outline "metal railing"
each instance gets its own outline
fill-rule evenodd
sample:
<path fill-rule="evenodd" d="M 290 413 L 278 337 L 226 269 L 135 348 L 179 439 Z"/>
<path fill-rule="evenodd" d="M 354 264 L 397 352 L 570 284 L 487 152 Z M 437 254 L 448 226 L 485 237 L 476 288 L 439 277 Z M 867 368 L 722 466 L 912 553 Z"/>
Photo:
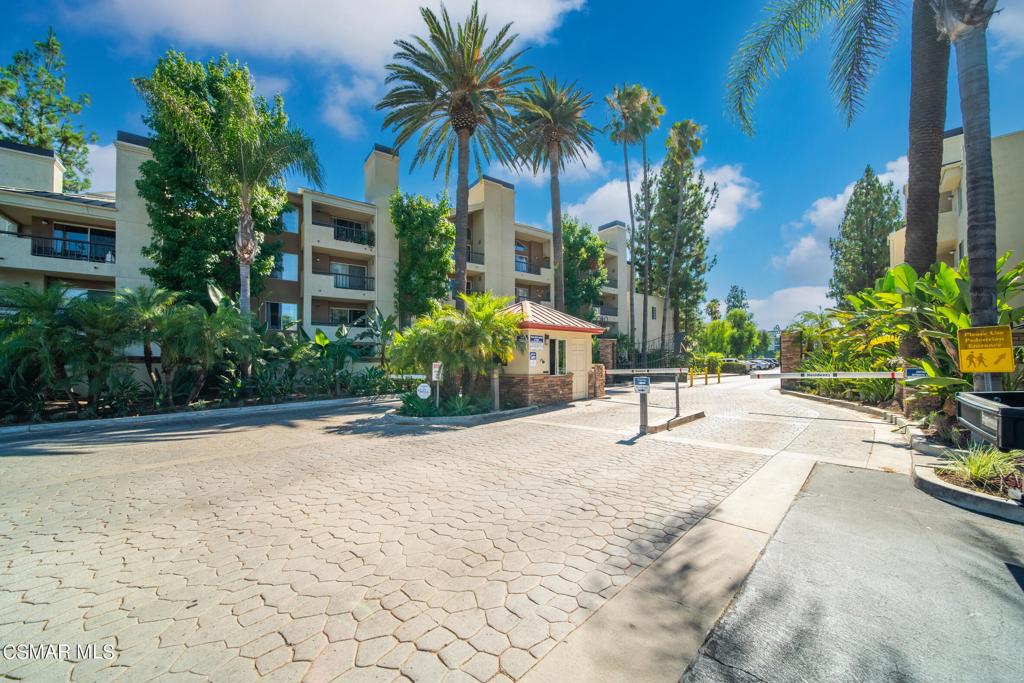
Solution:
<path fill-rule="evenodd" d="M 367 327 L 365 316 L 360 318 L 353 322 L 322 320 L 313 320 L 310 324 L 314 326 L 323 326 L 338 327 L 343 325 L 352 328 L 352 327 L 363 328 Z"/>
<path fill-rule="evenodd" d="M 484 253 L 482 252 L 473 251 L 472 249 L 467 249 L 467 262 L 482 265 L 484 264 Z"/>
<path fill-rule="evenodd" d="M 546 258 L 541 261 L 531 260 L 522 260 L 517 258 L 515 261 L 515 271 L 533 274 L 540 276 L 542 268 L 550 268 L 550 259 Z"/>
<path fill-rule="evenodd" d="M 618 311 L 617 307 L 611 306 L 604 305 L 600 306 L 600 315 L 610 316 L 614 317 L 618 315 Z"/>
<path fill-rule="evenodd" d="M 5 231 L 4 234 L 23 239 L 31 239 L 30 251 L 31 255 L 53 258 L 101 263 L 114 263 L 116 259 L 116 249 L 114 245 L 105 242 L 83 241 L 64 238 L 55 238 L 38 236 Z"/>
<path fill-rule="evenodd" d="M 333 227 L 335 240 L 351 242 L 367 246 L 374 246 L 375 240 L 374 232 L 364 229 L 358 229 L 337 225 Z"/>
<path fill-rule="evenodd" d="M 314 274 L 321 275 L 328 275 L 334 277 L 334 288 L 367 291 L 374 291 L 374 278 L 369 276 L 355 275 L 344 273 L 336 273 L 320 271 L 314 271 Z"/>
<path fill-rule="evenodd" d="M 539 303 L 543 303 L 551 301 L 550 294 L 544 294 L 540 295 L 521 296 L 521 295 L 516 296 L 516 302 L 529 301 Z"/>

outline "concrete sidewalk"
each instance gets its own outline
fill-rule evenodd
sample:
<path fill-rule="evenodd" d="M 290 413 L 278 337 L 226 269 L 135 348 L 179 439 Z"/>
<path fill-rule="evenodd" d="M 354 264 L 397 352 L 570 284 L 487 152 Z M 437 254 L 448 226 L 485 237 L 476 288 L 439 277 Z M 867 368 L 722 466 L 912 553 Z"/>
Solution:
<path fill-rule="evenodd" d="M 943 503 L 909 487 L 904 476 L 819 463 L 730 608 L 708 638 L 682 681 L 689 683 L 718 683 L 726 681 L 1020 681 L 1024 618 L 1024 527 L 983 517 Z"/>

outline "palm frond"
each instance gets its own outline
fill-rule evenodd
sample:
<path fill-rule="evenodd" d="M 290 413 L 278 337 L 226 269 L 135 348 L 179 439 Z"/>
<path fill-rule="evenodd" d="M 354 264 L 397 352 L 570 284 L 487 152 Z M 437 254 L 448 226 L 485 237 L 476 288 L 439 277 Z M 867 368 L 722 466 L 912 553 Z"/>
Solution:
<path fill-rule="evenodd" d="M 869 83 L 877 68 L 879 62 L 885 57 L 898 29 L 896 18 L 899 3 L 894 0 L 847 0 L 840 9 L 833 31 L 833 57 L 830 75 L 830 86 L 846 119 L 847 125 L 851 125 L 854 118 L 861 108 Z"/>

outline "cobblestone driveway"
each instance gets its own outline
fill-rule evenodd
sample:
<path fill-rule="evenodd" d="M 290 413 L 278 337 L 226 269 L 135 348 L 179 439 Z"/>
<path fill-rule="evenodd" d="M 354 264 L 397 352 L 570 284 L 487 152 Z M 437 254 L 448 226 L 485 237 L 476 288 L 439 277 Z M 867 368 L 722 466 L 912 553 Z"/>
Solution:
<path fill-rule="evenodd" d="M 709 418 L 666 436 L 630 441 L 637 413 L 628 396 L 478 428 L 431 432 L 402 428 L 381 429 L 373 411 L 231 426 L 197 426 L 63 440 L 59 445 L 31 441 L 1 447 L 0 554 L 0 639 L 5 643 L 110 643 L 117 654 L 112 660 L 0 662 L 0 674 L 27 680 L 337 681 L 510 681 L 518 678 L 762 464 L 769 455 L 744 445 L 752 442 L 781 447 L 806 430 L 816 410 L 749 384 L 688 390 L 687 403 L 709 407 Z M 736 414 L 787 406 L 787 414 L 737 423 Z M 699 444 L 710 437 L 726 442 L 713 449 Z"/>

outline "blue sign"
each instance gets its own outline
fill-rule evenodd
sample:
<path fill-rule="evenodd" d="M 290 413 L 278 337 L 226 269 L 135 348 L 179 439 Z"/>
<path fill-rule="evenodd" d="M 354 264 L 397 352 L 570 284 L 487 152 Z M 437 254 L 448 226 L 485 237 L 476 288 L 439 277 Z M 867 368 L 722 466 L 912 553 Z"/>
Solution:
<path fill-rule="evenodd" d="M 650 389 L 650 376 L 634 376 L 633 383 L 635 392 L 643 394 L 649 393 Z"/>
<path fill-rule="evenodd" d="M 920 368 L 908 367 L 905 370 L 905 378 L 910 379 L 927 376 L 926 371 Z"/>

